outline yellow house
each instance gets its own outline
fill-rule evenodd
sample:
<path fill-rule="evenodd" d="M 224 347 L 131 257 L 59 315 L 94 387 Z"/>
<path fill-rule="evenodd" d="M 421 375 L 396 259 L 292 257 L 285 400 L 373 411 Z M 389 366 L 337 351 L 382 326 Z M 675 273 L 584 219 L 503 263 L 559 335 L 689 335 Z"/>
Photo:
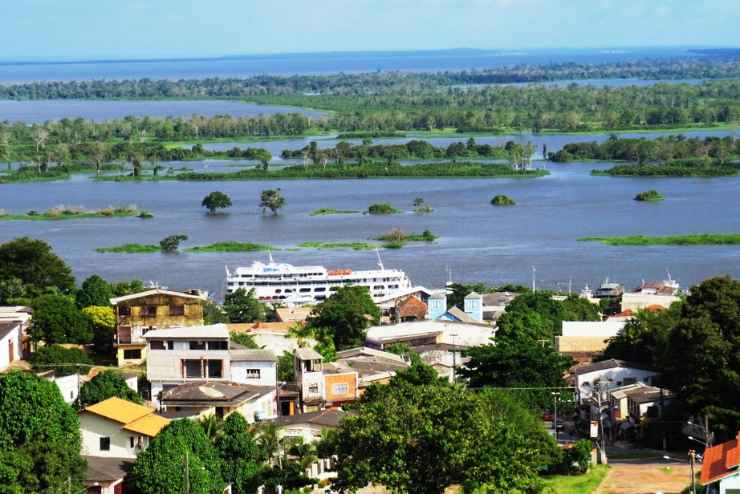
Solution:
<path fill-rule="evenodd" d="M 206 296 L 199 292 L 177 292 L 158 288 L 110 299 L 116 315 L 116 337 L 117 359 L 119 366 L 132 365 L 141 365 L 146 359 L 146 343 L 142 336 L 150 330 L 174 327 L 193 326 L 204 325 L 203 315 Z"/>

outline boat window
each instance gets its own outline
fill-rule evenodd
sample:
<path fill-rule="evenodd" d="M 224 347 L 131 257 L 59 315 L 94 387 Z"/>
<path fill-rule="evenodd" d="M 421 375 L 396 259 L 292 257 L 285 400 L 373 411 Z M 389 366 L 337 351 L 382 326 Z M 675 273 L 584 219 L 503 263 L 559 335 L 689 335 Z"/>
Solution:
<path fill-rule="evenodd" d="M 312 290 L 309 288 L 301 288 L 300 291 L 302 293 L 310 292 Z"/>
<path fill-rule="evenodd" d="M 323 292 L 327 289 L 324 287 L 317 287 L 313 290 L 316 292 Z"/>

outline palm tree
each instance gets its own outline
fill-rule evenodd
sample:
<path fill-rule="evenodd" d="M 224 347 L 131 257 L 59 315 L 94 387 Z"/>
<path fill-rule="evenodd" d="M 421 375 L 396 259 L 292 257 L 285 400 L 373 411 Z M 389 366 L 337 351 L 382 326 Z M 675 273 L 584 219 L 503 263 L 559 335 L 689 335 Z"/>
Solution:
<path fill-rule="evenodd" d="M 215 415 L 211 415 L 201 418 L 200 424 L 207 436 L 212 441 L 222 434 L 224 424 L 223 420 L 219 418 Z"/>
<path fill-rule="evenodd" d="M 277 427 L 274 423 L 266 422 L 257 429 L 258 436 L 257 441 L 267 462 L 272 466 L 276 463 L 276 459 L 279 460 L 282 452 Z"/>

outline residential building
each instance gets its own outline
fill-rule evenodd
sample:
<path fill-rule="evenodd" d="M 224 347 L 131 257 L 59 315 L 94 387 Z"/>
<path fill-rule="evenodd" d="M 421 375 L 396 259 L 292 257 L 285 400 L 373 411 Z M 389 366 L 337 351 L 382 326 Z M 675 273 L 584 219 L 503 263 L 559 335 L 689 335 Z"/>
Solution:
<path fill-rule="evenodd" d="M 207 299 L 206 295 L 199 291 L 179 292 L 156 288 L 133 294 L 112 298 L 110 301 L 114 308 L 116 316 L 116 341 L 118 365 L 140 365 L 146 358 L 146 343 L 144 336 L 148 331 L 172 327 L 193 326 L 203 326 L 203 308 Z"/>
<path fill-rule="evenodd" d="M 299 348 L 294 354 L 296 378 L 300 394 L 303 412 L 316 411 L 324 408 L 340 407 L 343 403 L 355 401 L 359 396 L 359 378 L 358 373 L 347 366 L 338 364 L 325 364 L 321 355 L 317 352 L 309 348 Z"/>
<path fill-rule="evenodd" d="M 482 295 L 482 304 L 483 320 L 490 321 L 495 321 L 505 312 L 506 306 L 514 300 L 518 295 L 518 293 L 506 292 L 494 292 L 492 293 L 487 293 Z"/>
<path fill-rule="evenodd" d="M 156 414 L 154 409 L 115 397 L 113 397 L 96 404 L 87 407 L 81 411 L 79 415 L 82 444 L 82 454 L 87 456 L 134 459 L 169 422 L 169 420 Z"/>
<path fill-rule="evenodd" d="M 133 460 L 129 458 L 101 457 L 89 456 L 85 456 L 86 465 L 86 475 L 83 484 L 86 489 L 86 494 L 124 494 L 126 491 L 126 477 L 133 464 Z"/>
<path fill-rule="evenodd" d="M 148 358 L 146 362 L 147 378 L 151 384 L 151 397 L 155 405 L 159 405 L 159 396 L 163 391 L 188 382 L 213 381 L 230 381 L 229 333 L 225 324 L 215 325 L 179 327 L 166 329 L 150 330 L 144 335 L 147 345 Z"/>
<path fill-rule="evenodd" d="M 399 371 L 409 368 L 410 364 L 399 355 L 366 347 L 359 347 L 338 352 L 335 362 L 325 364 L 323 369 L 333 371 L 355 371 L 358 376 L 358 397 L 362 395 L 367 387 L 372 384 L 385 384 Z"/>
<path fill-rule="evenodd" d="M 77 373 L 63 376 L 57 376 L 54 370 L 50 370 L 36 374 L 40 377 L 56 384 L 62 397 L 67 404 L 71 405 L 77 400 L 81 388 L 84 382 L 84 376 Z"/>
<path fill-rule="evenodd" d="M 258 386 L 269 387 L 276 389 L 277 379 L 277 358 L 270 350 L 239 348 L 233 342 L 229 351 L 230 357 L 230 380 L 234 382 Z"/>
<path fill-rule="evenodd" d="M 560 353 L 571 357 L 579 363 L 589 362 L 606 348 L 609 339 L 621 332 L 627 321 L 609 319 L 605 321 L 562 321 L 562 336 L 555 336 L 555 348 Z"/>
<path fill-rule="evenodd" d="M 639 382 L 646 384 L 653 384 L 659 377 L 659 373 L 643 364 L 614 359 L 575 366 L 572 372 L 574 376 L 576 389 L 579 394 L 581 402 L 589 401 L 596 386 L 602 385 L 605 392 L 610 387 L 616 387 Z"/>
<path fill-rule="evenodd" d="M 394 343 L 405 343 L 410 346 L 445 344 L 466 346 L 470 347 L 490 344 L 495 333 L 493 326 L 481 322 L 467 323 L 455 321 L 433 320 L 425 320 L 382 326 L 373 326 L 368 329 L 366 337 L 366 346 L 377 349 L 383 350 Z"/>
<path fill-rule="evenodd" d="M 621 304 L 621 312 L 628 311 L 635 312 L 639 310 L 644 310 L 652 306 L 657 306 L 666 309 L 670 307 L 674 303 L 680 300 L 678 296 L 670 294 L 650 293 L 639 292 L 635 293 L 627 292 L 622 295 Z"/>
<path fill-rule="evenodd" d="M 608 392 L 610 405 L 610 409 L 612 412 L 612 419 L 616 422 L 626 420 L 630 417 L 630 411 L 627 393 L 632 390 L 645 387 L 646 385 L 637 381 L 636 383 L 610 388 Z"/>
<path fill-rule="evenodd" d="M 438 344 L 420 345 L 410 347 L 412 351 L 418 354 L 422 361 L 431 366 L 436 370 L 439 376 L 447 379 L 451 382 L 454 382 L 457 370 L 459 368 L 469 361 L 469 357 L 464 357 L 462 353 L 470 347 L 463 345 L 455 345 L 443 343 Z"/>
<path fill-rule="evenodd" d="M 286 352 L 291 353 L 302 345 L 315 346 L 317 342 L 311 338 L 298 338 L 291 334 L 289 330 L 295 323 L 261 323 L 237 324 L 227 324 L 230 333 L 247 333 L 252 337 L 257 346 L 270 351 L 275 355 L 279 356 Z"/>
<path fill-rule="evenodd" d="M 376 300 L 376 304 L 381 312 L 381 322 L 388 323 L 417 320 L 422 320 L 426 318 L 428 309 L 428 300 L 433 294 L 433 292 L 421 286 L 416 286 L 396 291 L 390 294 Z"/>
<path fill-rule="evenodd" d="M 222 382 L 211 382 L 201 381 L 183 384 L 167 389 L 162 393 L 160 401 L 162 415 L 169 418 L 199 418 L 211 415 L 224 418 L 232 413 L 237 412 L 244 416 L 248 423 L 277 418 L 277 390 L 275 386 L 264 386 L 238 383 L 226 381 Z"/>
<path fill-rule="evenodd" d="M 731 440 L 705 449 L 702 460 L 700 481 L 703 486 L 706 486 L 706 494 L 740 494 L 740 430 L 735 438 Z"/>
<path fill-rule="evenodd" d="M 280 307 L 276 309 L 276 317 L 278 321 L 286 323 L 303 324 L 310 315 L 314 308 L 309 306 L 299 307 L 292 306 L 294 307 Z"/>
<path fill-rule="evenodd" d="M 653 386 L 645 386 L 627 390 L 625 393 L 628 403 L 629 414 L 637 421 L 645 417 L 662 417 L 664 408 L 671 405 L 674 399 L 673 395 L 669 390 Z"/>
<path fill-rule="evenodd" d="M 0 320 L 0 371 L 6 370 L 16 362 L 22 360 L 23 328 L 22 323 L 18 321 Z"/>

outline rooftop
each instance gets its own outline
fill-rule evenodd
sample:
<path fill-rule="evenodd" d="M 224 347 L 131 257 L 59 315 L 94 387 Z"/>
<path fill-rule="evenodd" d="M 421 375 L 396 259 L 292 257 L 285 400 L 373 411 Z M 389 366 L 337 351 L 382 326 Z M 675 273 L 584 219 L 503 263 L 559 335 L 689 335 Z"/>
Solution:
<path fill-rule="evenodd" d="M 300 360 L 323 360 L 322 355 L 312 349 L 307 347 L 302 347 L 304 348 L 299 348 L 295 350 L 294 355 Z"/>
<path fill-rule="evenodd" d="M 597 371 L 619 368 L 630 368 L 653 371 L 654 369 L 644 364 L 636 362 L 631 362 L 615 359 L 609 359 L 607 360 L 601 361 L 579 366 L 575 368 L 573 373 L 577 376 Z"/>
<path fill-rule="evenodd" d="M 271 386 L 261 386 L 241 384 L 230 382 L 207 382 L 203 381 L 179 385 L 164 392 L 161 401 L 165 404 L 176 405 L 185 402 L 192 404 L 203 404 L 234 405 L 260 397 L 267 393 L 276 390 Z"/>
<path fill-rule="evenodd" d="M 194 294 L 185 292 L 171 291 L 169 290 L 156 288 L 136 293 L 113 298 L 110 299 L 111 305 L 116 305 L 123 302 L 153 295 L 167 295 L 169 296 L 186 298 L 203 301 L 207 300 L 207 296 L 204 294 Z"/>
<path fill-rule="evenodd" d="M 260 349 L 237 348 L 233 348 L 229 350 L 232 362 L 244 361 L 257 362 L 276 362 L 277 358 L 274 353 L 268 350 Z"/>
<path fill-rule="evenodd" d="M 89 412 L 119 423 L 123 425 L 123 429 L 152 437 L 156 436 L 170 421 L 163 417 L 156 415 L 154 409 L 115 397 L 113 397 L 85 408 L 82 412 Z"/>
<path fill-rule="evenodd" d="M 740 456 L 740 431 L 738 431 L 736 438 L 721 444 L 707 448 L 704 452 L 700 480 L 702 485 L 706 485 L 717 481 L 729 476 L 739 474 Z"/>
<path fill-rule="evenodd" d="M 85 479 L 88 482 L 113 482 L 125 477 L 128 473 L 134 461 L 133 459 L 108 457 L 104 457 L 82 456 L 86 460 L 87 468 Z"/>
<path fill-rule="evenodd" d="M 248 323 L 233 323 L 227 324 L 227 327 L 230 332 L 244 333 L 245 332 L 274 332 L 287 333 L 296 324 L 293 322 L 261 322 Z"/>
<path fill-rule="evenodd" d="M 229 338 L 229 332 L 226 324 L 214 324 L 212 325 L 175 327 L 171 328 L 152 330 L 147 332 L 144 336 L 145 339 L 164 338 L 197 338 L 208 339 L 210 338 L 225 339 Z"/>
<path fill-rule="evenodd" d="M 291 425 L 305 424 L 316 425 L 322 427 L 329 427 L 334 428 L 338 427 L 342 419 L 349 414 L 338 409 L 328 409 L 315 412 L 307 413 L 290 416 L 282 416 L 276 419 L 275 424 L 279 427 Z"/>
<path fill-rule="evenodd" d="M 151 437 L 155 436 L 165 427 L 169 424 L 170 420 L 153 413 L 143 417 L 125 425 L 123 429 L 134 432 Z"/>
<path fill-rule="evenodd" d="M 0 321 L 0 338 L 4 338 L 6 336 L 12 331 L 20 326 L 20 321 Z"/>
<path fill-rule="evenodd" d="M 306 320 L 313 310 L 313 307 L 282 307 L 276 309 L 276 314 L 279 321 L 284 322 L 288 322 L 293 323 L 298 322 L 302 322 Z"/>
<path fill-rule="evenodd" d="M 519 295 L 517 293 L 509 292 L 494 292 L 482 295 L 483 302 L 483 306 L 505 306 L 517 297 Z"/>
<path fill-rule="evenodd" d="M 638 404 L 645 403 L 649 403 L 661 400 L 662 399 L 669 399 L 673 397 L 673 394 L 668 390 L 651 386 L 644 386 L 628 390 L 624 393 L 627 398 Z"/>

